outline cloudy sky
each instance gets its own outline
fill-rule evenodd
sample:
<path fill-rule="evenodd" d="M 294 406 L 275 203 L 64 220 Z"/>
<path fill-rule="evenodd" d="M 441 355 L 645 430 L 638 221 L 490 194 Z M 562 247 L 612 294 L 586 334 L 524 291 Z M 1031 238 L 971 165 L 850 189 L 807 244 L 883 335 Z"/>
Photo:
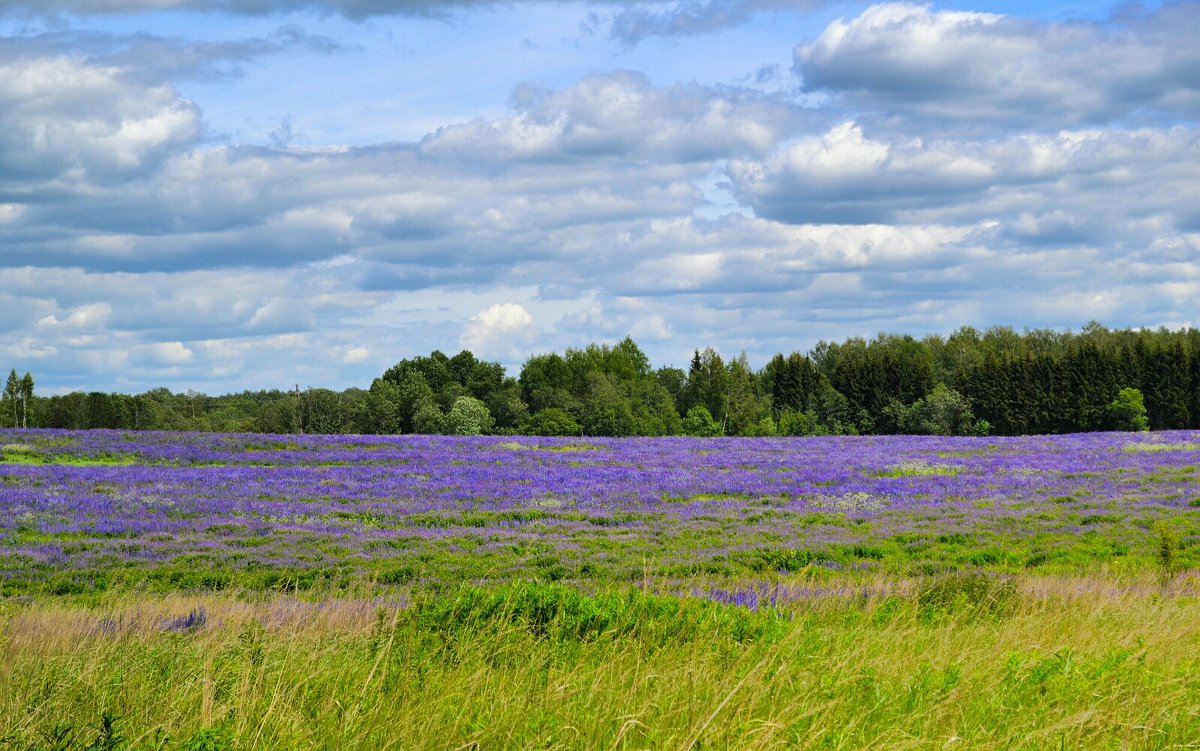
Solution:
<path fill-rule="evenodd" d="M 819 0 L 527 0 L 0 0 L 0 368 L 32 372 L 42 394 L 81 388 L 137 392 L 157 385 L 219 393 L 251 388 L 363 386 L 402 356 L 467 348 L 516 369 L 529 354 L 633 336 L 655 363 L 685 366 L 692 348 L 712 345 L 730 356 L 745 350 L 757 367 L 775 352 L 805 351 L 819 340 L 878 333 L 948 333 L 961 325 L 1078 328 L 1093 318 L 1114 327 L 1200 324 L 1200 2 L 1127 4 L 1108 1 L 836 3 Z"/>

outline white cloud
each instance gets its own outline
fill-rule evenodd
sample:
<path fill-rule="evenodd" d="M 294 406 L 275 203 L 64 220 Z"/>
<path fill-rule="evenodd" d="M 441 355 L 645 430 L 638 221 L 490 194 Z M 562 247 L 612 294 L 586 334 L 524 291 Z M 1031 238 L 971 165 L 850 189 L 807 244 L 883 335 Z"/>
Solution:
<path fill-rule="evenodd" d="M 347 349 L 341 357 L 341 362 L 348 364 L 352 364 L 361 363 L 367 360 L 370 356 L 370 350 L 366 347 L 358 346 Z"/>
<path fill-rule="evenodd" d="M 643 63 L 650 49 L 588 59 L 586 46 L 519 53 L 574 60 L 543 75 L 514 56 L 512 75 L 542 82 L 517 86 L 502 117 L 504 89 L 456 110 L 482 114 L 443 119 L 424 140 L 360 146 L 258 147 L 204 131 L 194 77 L 215 59 L 250 59 L 245 44 L 220 52 L 195 39 L 179 40 L 168 62 L 130 55 L 136 44 L 71 41 L 80 28 L 46 38 L 0 40 L 0 351 L 47 374 L 38 383 L 135 390 L 162 384 L 208 390 L 368 384 L 374 365 L 458 344 L 516 366 L 531 352 L 634 336 L 656 363 L 685 365 L 693 347 L 710 345 L 757 360 L 826 339 L 898 329 L 918 334 L 968 323 L 1075 327 L 1094 315 L 1115 326 L 1191 320 L 1200 276 L 1200 131 L 1196 127 L 1194 33 L 1200 3 L 1135 12 L 1106 23 L 1053 24 L 910 5 L 880 5 L 812 33 L 793 58 L 810 92 L 791 102 L 782 86 L 770 96 L 721 81 L 674 83 L 660 70 L 577 73 Z M 775 0 L 639 5 L 649 26 L 697 11 L 715 25 L 722 9 L 755 15 Z M 278 0 L 261 11 L 320 5 Z M 672 50 L 695 41 L 683 31 L 667 44 Z M 455 59 L 467 89 L 472 61 Z M 236 36 L 219 16 L 212 27 Z"/>
<path fill-rule="evenodd" d="M 858 124 L 836 126 L 825 135 L 801 139 L 760 161 L 731 160 L 727 168 L 737 196 L 760 216 L 793 223 L 820 222 L 859 223 L 959 223 L 995 219 L 1031 239 L 1099 236 L 1141 238 L 1145 218 L 1152 213 L 1168 217 L 1162 231 L 1192 223 L 1195 211 L 1189 188 L 1200 178 L 1200 132 L 1193 128 L 1061 131 L 1051 135 L 1021 133 L 1000 138 L 928 141 L 890 134 L 883 138 L 866 136 Z"/>
<path fill-rule="evenodd" d="M 519 112 L 510 118 L 489 121 L 479 120 L 440 129 L 421 143 L 422 154 L 484 162 L 545 162 L 592 160 L 613 157 L 689 162 L 764 152 L 799 121 L 797 109 L 750 92 L 681 85 L 663 88 L 652 86 L 646 76 L 629 70 L 587 77 L 567 89 L 555 91 L 533 86 L 519 87 L 513 98 Z"/>
<path fill-rule="evenodd" d="M 540 331 L 532 316 L 525 307 L 517 303 L 507 302 L 494 304 L 480 311 L 468 321 L 459 340 L 460 346 L 471 351 L 482 359 L 497 359 L 514 364 L 527 356 Z"/>
<path fill-rule="evenodd" d="M 112 306 L 108 303 L 94 303 L 75 308 L 66 313 L 65 317 L 61 319 L 54 314 L 48 315 L 38 320 L 38 326 L 73 329 L 85 329 L 90 330 L 104 327 L 112 313 Z"/>
<path fill-rule="evenodd" d="M 128 177 L 177 148 L 190 144 L 200 135 L 199 111 L 165 85 L 147 86 L 128 80 L 121 68 L 93 66 L 78 59 L 55 57 L 0 61 L 0 165 L 0 178 L 17 174 L 36 180 L 61 179 L 71 183 L 89 179 L 103 181 Z"/>
<path fill-rule="evenodd" d="M 274 298 L 257 308 L 246 325 L 247 330 L 258 334 L 302 331 L 312 329 L 316 324 L 310 305 L 305 301 L 296 299 Z"/>
<path fill-rule="evenodd" d="M 135 356 L 137 362 L 154 367 L 167 367 L 183 365 L 193 360 L 193 351 L 181 342 L 175 341 L 173 342 L 160 342 L 143 346 Z"/>
<path fill-rule="evenodd" d="M 1142 16 L 1130 14 L 1114 22 L 1041 24 L 998 14 L 931 9 L 929 5 L 887 3 L 869 6 L 858 17 L 833 21 L 818 38 L 795 49 L 795 67 L 808 91 L 840 92 L 853 105 L 924 117 L 924 127 L 947 120 L 991 121 L 1018 124 L 1054 124 L 1059 127 L 1137 115 L 1191 116 L 1200 112 L 1200 84 L 1193 73 L 1200 62 L 1200 49 L 1193 43 L 1200 30 L 1200 6 L 1183 1 Z"/>

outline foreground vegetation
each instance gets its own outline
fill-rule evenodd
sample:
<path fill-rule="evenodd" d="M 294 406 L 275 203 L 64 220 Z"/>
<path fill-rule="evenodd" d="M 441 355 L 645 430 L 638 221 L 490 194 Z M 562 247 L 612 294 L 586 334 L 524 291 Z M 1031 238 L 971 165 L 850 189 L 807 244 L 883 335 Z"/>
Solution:
<path fill-rule="evenodd" d="M 1194 578 L 1165 585 L 1156 578 L 1109 575 L 1080 578 L 955 577 L 914 581 L 825 581 L 824 594 L 760 610 L 634 590 L 585 595 L 561 585 L 519 584 L 496 589 L 377 593 L 375 598 L 306 599 L 205 594 L 159 598 L 136 595 L 90 602 L 55 598 L 4 605 L 0 634 L 0 747 L 24 749 L 354 749 L 555 748 L 896 749 L 1190 748 L 1200 741 L 1200 615 Z"/>
<path fill-rule="evenodd" d="M 212 751 L 254 749 L 859 749 L 1160 749 L 1196 747 L 1200 742 L 1200 436 L 1194 432 L 1097 434 L 1020 438 L 844 437 L 781 439 L 287 436 L 0 430 L 0 751 Z"/>

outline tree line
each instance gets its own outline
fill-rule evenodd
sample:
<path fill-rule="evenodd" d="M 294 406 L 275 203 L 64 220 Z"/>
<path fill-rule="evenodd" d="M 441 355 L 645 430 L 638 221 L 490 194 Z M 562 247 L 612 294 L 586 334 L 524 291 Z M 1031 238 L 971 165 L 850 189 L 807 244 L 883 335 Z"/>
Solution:
<path fill-rule="evenodd" d="M 1113 430 L 1200 428 L 1200 330 L 1111 330 L 1093 322 L 1077 333 L 995 327 L 982 331 L 966 326 L 948 336 L 882 335 L 819 343 L 807 353 L 778 354 L 756 371 L 743 353 L 727 361 L 711 347 L 696 350 L 687 368 L 655 367 L 632 339 L 531 356 L 513 377 L 499 363 L 480 360 L 467 350 L 450 357 L 439 351 L 400 360 L 366 388 L 267 390 L 217 396 L 159 388 L 137 395 L 93 391 L 43 397 L 33 394 L 33 378 L 11 372 L 3 397 L 0 421 L 7 425 L 54 428 L 103 428 L 294 433 L 422 433 L 610 436 L 719 435 L 754 436 L 844 434 L 1018 435 Z"/>

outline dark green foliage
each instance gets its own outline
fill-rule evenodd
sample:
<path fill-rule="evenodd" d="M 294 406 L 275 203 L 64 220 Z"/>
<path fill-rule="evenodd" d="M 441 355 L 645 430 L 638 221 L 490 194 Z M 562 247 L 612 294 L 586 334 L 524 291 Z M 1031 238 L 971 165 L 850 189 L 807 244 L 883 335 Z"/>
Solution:
<path fill-rule="evenodd" d="M 888 335 L 819 343 L 807 354 L 776 355 L 757 372 L 743 355 L 727 363 L 713 348 L 696 349 L 687 371 L 667 366 L 654 371 L 648 358 L 632 339 L 529 357 L 517 378 L 508 377 L 500 363 L 480 361 L 468 350 L 449 357 L 439 351 L 399 361 L 365 390 L 353 388 L 340 392 L 317 388 L 246 392 L 216 397 L 190 391 L 178 394 L 159 388 L 134 396 L 94 392 L 35 397 L 32 374 L 20 379 L 12 368 L 0 401 L 0 423 L 45 428 L 89 428 L 334 433 L 401 433 L 446 431 L 446 418 L 461 396 L 481 401 L 492 418 L 490 433 L 560 434 L 571 424 L 559 418 L 565 413 L 579 428 L 569 434 L 610 435 L 712 435 L 708 427 L 682 418 L 702 406 L 725 435 L 806 435 L 870 433 L 1019 434 L 1145 429 L 1124 389 L 1140 391 L 1147 429 L 1200 428 L 1200 330 L 1111 330 L 1093 322 L 1077 333 L 995 327 L 982 332 L 967 326 L 944 338 Z M 548 409 L 554 424 L 530 418 Z"/>
<path fill-rule="evenodd" d="M 821 359 L 821 370 L 828 378 L 833 388 L 848 400 L 850 413 L 854 415 L 859 432 L 895 432 L 897 427 L 884 410 L 894 401 L 909 405 L 927 394 L 935 387 L 932 354 L 919 342 L 908 336 L 881 335 L 870 342 L 859 339 L 851 339 L 840 345 L 827 345 Z M 861 412 L 873 419 L 869 425 L 857 417 Z"/>
<path fill-rule="evenodd" d="M 905 434 L 955 436 L 980 434 L 981 427 L 973 415 L 969 401 L 958 392 L 939 383 L 929 394 L 907 407 L 895 401 L 885 412 L 892 416 L 899 431 Z"/>
<path fill-rule="evenodd" d="M 687 385 L 684 389 L 682 411 L 686 414 L 692 407 L 703 406 L 718 421 L 723 423 L 728 413 L 729 401 L 729 374 L 720 355 L 710 347 L 702 351 L 696 351 L 689 367 Z"/>

